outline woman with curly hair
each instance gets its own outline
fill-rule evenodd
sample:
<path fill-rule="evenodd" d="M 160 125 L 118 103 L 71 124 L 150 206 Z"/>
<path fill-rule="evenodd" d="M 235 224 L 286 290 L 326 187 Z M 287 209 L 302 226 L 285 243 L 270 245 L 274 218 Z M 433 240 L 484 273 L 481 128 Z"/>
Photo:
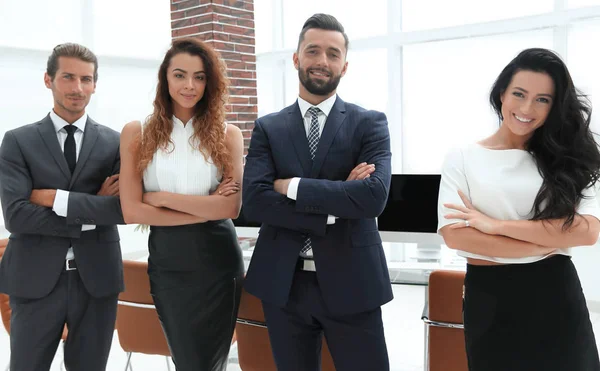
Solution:
<path fill-rule="evenodd" d="M 243 276 L 243 263 L 232 219 L 238 216 L 241 205 L 240 183 L 242 178 L 243 154 L 243 138 L 238 127 L 225 124 L 225 108 L 228 86 L 224 67 L 217 53 L 209 45 L 194 39 L 175 40 L 165 56 L 158 73 L 158 82 L 153 112 L 143 123 L 136 121 L 127 124 L 121 133 L 121 159 L 120 192 L 123 213 L 126 223 L 150 225 L 148 269 L 153 297 L 177 370 L 208 370 L 221 371 L 226 369 L 228 354 L 236 320 Z"/>
<path fill-rule="evenodd" d="M 468 363 L 470 371 L 534 371 L 599 371 L 600 367 L 598 352 L 586 302 L 576 270 L 571 260 L 572 247 L 596 244 L 600 229 L 600 212 L 594 186 L 599 178 L 600 153 L 590 128 L 591 107 L 575 87 L 565 64 L 556 54 L 547 49 L 525 49 L 503 69 L 492 88 L 490 101 L 501 123 L 496 133 L 484 140 L 449 153 L 443 165 L 438 207 L 439 231 L 447 246 L 466 258 L 468 263 L 464 286 L 463 314 Z"/>

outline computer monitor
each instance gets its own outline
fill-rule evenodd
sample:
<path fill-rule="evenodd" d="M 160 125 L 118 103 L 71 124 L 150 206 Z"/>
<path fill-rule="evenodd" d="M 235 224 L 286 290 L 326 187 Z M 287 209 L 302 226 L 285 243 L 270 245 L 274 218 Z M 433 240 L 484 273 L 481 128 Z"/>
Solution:
<path fill-rule="evenodd" d="M 434 244 L 443 243 L 442 239 L 437 233 L 437 208 L 439 187 L 441 175 L 437 174 L 393 174 L 391 181 L 390 190 L 386 207 L 378 219 L 378 228 L 385 242 L 400 242 Z"/>

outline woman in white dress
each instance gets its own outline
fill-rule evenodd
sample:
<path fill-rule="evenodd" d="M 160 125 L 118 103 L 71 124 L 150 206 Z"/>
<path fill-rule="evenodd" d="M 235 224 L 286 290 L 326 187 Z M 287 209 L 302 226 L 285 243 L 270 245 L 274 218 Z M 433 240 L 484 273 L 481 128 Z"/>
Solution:
<path fill-rule="evenodd" d="M 576 270 L 571 260 L 571 247 L 596 244 L 600 229 L 600 212 L 594 186 L 599 178 L 600 153 L 589 127 L 591 108 L 578 92 L 563 61 L 554 53 L 545 49 L 526 49 L 504 68 L 492 88 L 490 101 L 501 122 L 499 130 L 487 139 L 449 153 L 443 166 L 438 209 L 439 231 L 448 246 L 467 258 L 463 311 L 468 362 L 470 371 L 553 371 L 599 371 L 600 367 L 597 348 L 585 299 Z"/>
<path fill-rule="evenodd" d="M 229 349 L 235 325 L 243 277 L 243 263 L 232 219 L 238 216 L 241 205 L 240 183 L 242 178 L 243 154 L 243 138 L 237 126 L 225 124 L 225 108 L 228 87 L 224 66 L 217 54 L 209 45 L 194 39 L 174 40 L 159 69 L 154 111 L 143 124 L 136 121 L 127 124 L 121 133 L 121 160 L 120 191 L 123 214 L 126 222 L 150 225 L 149 248 L 149 272 L 152 295 L 177 369 L 185 371 L 222 371 L 226 369 Z"/>

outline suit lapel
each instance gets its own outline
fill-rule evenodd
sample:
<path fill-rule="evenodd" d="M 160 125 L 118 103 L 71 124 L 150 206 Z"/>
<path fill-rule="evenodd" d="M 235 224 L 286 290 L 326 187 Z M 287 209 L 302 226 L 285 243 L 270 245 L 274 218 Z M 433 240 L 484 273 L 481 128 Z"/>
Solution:
<path fill-rule="evenodd" d="M 86 124 L 80 151 L 72 178 L 71 177 L 70 187 L 72 186 L 81 172 L 85 164 L 88 159 L 93 148 L 98 138 L 98 133 L 97 124 L 92 120 L 88 117 Z"/>
<path fill-rule="evenodd" d="M 37 128 L 40 135 L 43 141 L 57 164 L 67 179 L 71 179 L 71 173 L 65 158 L 63 151 L 60 146 L 53 122 L 48 114 L 40 123 Z"/>
<path fill-rule="evenodd" d="M 318 175 L 331 144 L 346 117 L 345 112 L 345 104 L 338 96 L 325 123 L 318 145 L 310 174 L 310 178 L 316 178 Z"/>
<path fill-rule="evenodd" d="M 290 136 L 303 170 L 304 176 L 308 176 L 312 166 L 310 157 L 308 141 L 303 119 L 297 102 L 287 109 L 287 114 L 285 118 Z"/>

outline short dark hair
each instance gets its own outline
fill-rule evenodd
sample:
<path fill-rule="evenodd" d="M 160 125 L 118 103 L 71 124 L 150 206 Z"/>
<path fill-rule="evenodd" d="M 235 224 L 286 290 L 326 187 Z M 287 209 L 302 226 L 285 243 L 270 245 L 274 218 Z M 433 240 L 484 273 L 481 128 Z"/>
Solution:
<path fill-rule="evenodd" d="M 345 45 L 346 53 L 348 52 L 349 40 L 347 34 L 345 33 L 343 25 L 333 16 L 331 15 L 321 13 L 317 13 L 312 16 L 306 20 L 299 36 L 298 46 L 297 49 L 299 50 L 301 44 L 307 31 L 310 29 L 318 29 L 334 31 L 341 32 L 345 40 Z"/>
<path fill-rule="evenodd" d="M 59 66 L 59 57 L 70 57 L 79 59 L 85 62 L 94 63 L 94 82 L 98 81 L 98 61 L 96 55 L 86 47 L 82 45 L 74 43 L 64 43 L 56 46 L 53 50 L 47 62 L 47 73 L 53 81 Z"/>

